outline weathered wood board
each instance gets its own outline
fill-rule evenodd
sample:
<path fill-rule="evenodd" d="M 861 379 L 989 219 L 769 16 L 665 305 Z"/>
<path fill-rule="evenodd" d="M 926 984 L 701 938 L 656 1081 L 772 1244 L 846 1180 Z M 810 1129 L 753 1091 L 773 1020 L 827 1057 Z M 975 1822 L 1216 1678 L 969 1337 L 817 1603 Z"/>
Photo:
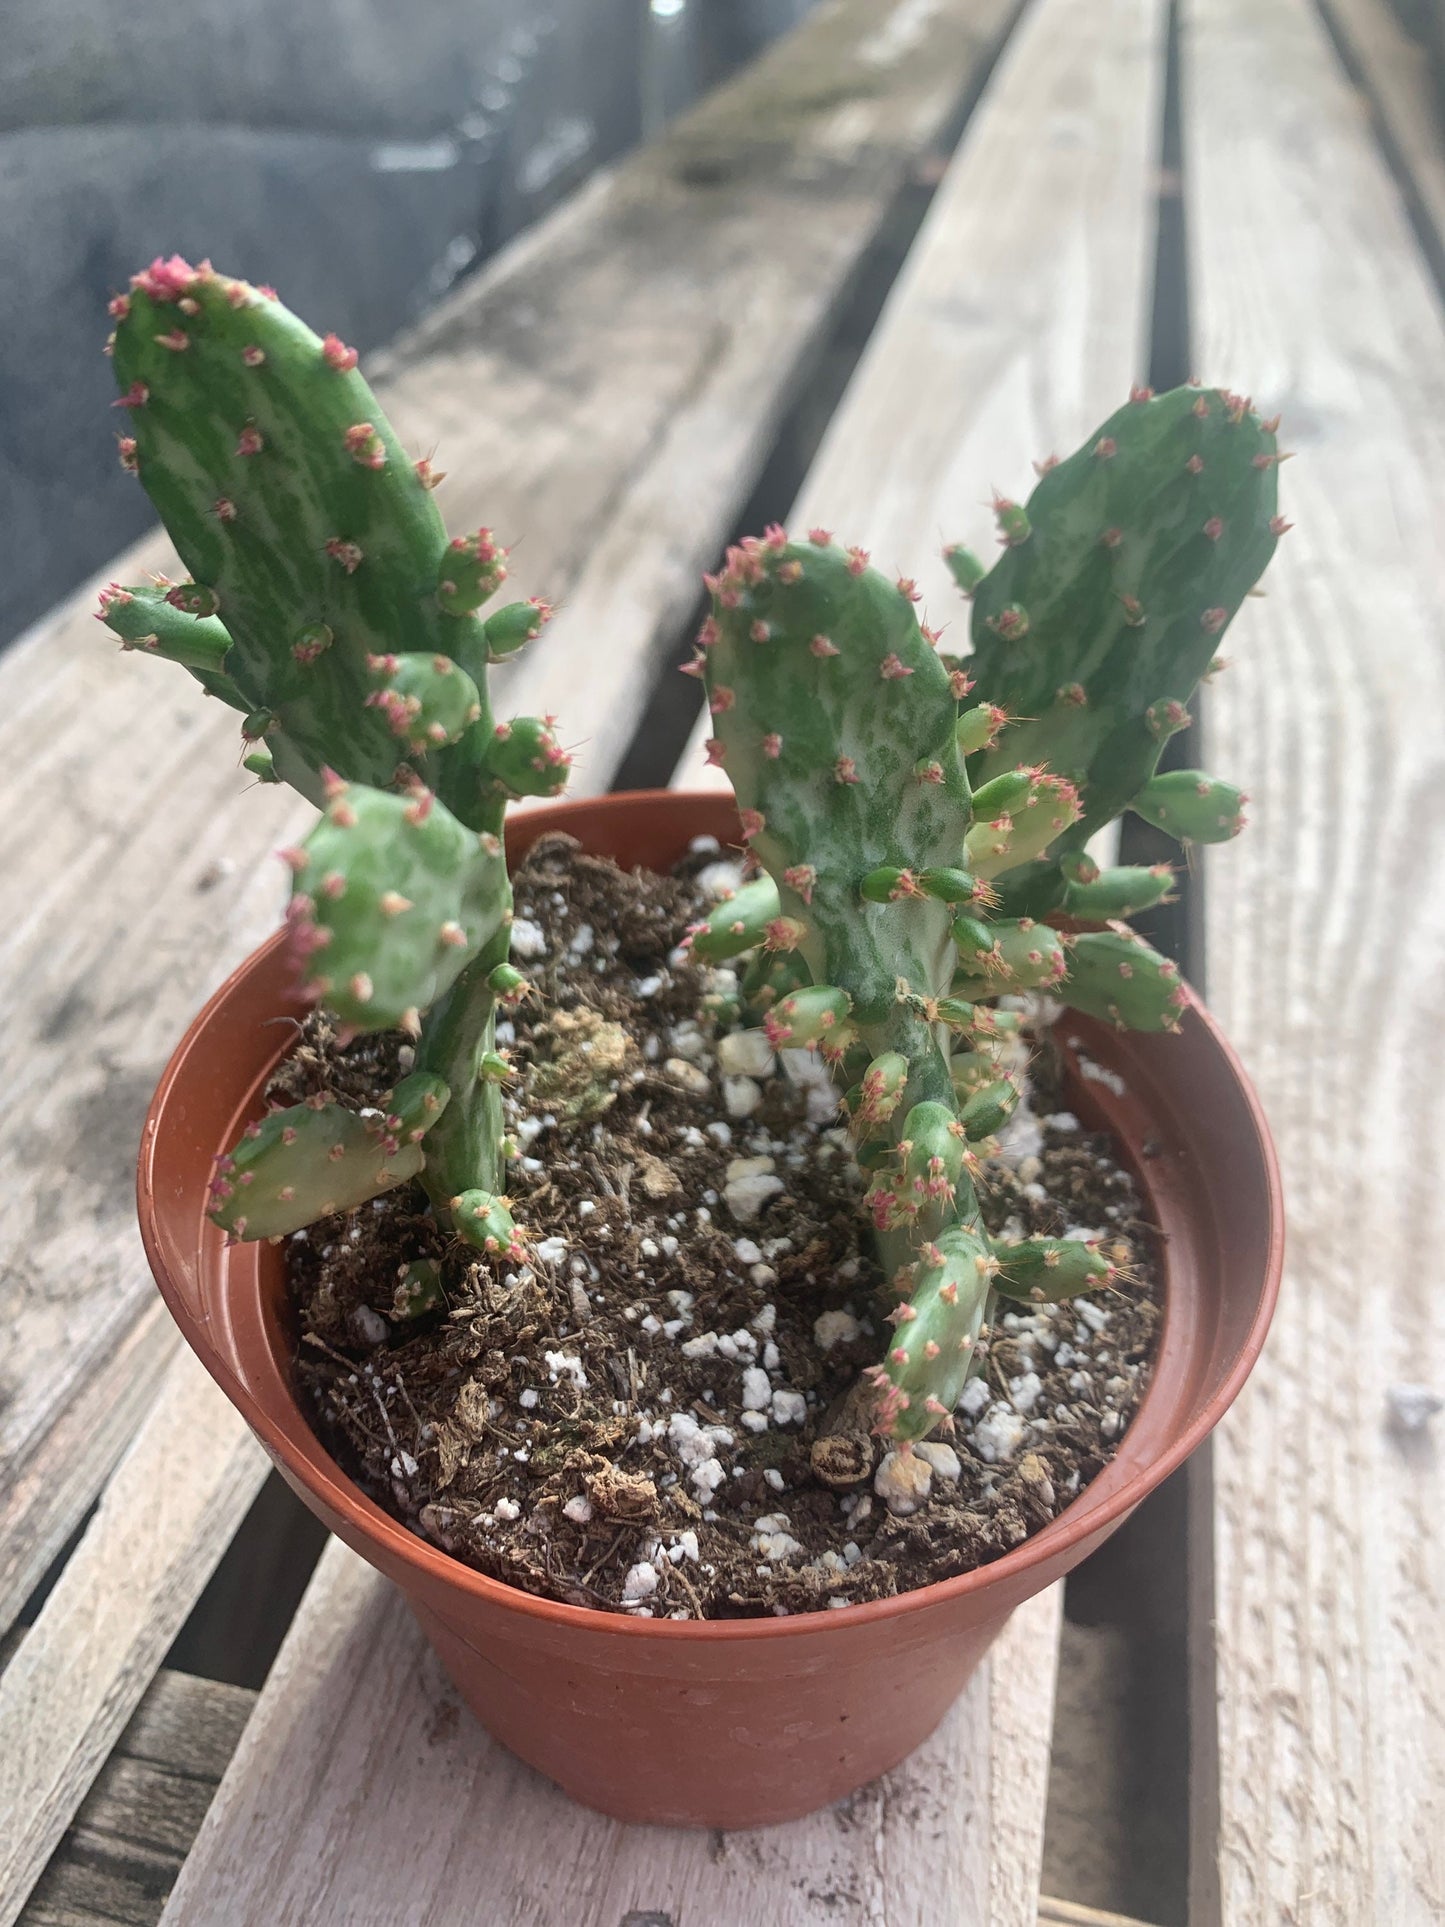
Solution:
<path fill-rule="evenodd" d="M 164 1669 L 152 1682 L 18 1919 L 21 1927 L 148 1927 L 155 1922 L 238 1742 L 257 1696 L 249 1690 Z"/>
<path fill-rule="evenodd" d="M 266 1460 L 240 1417 L 189 1352 L 181 1351 L 168 1372 L 150 1414 L 105 1490 L 101 1503 L 37 1619 L 0 1677 L 0 1921 L 13 1921 L 146 1688 L 266 1474 Z"/>
<path fill-rule="evenodd" d="M 1210 761 L 1253 794 L 1250 829 L 1207 865 L 1209 997 L 1258 1084 L 1279 1145 L 1289 1217 L 1287 1271 L 1274 1331 L 1257 1372 L 1214 1442 L 1214 1592 L 1199 1601 L 1201 1634 L 1214 1637 L 1214 1692 L 1197 1710 L 1199 1834 L 1193 1856 L 1196 1922 L 1423 1925 L 1445 1912 L 1445 1419 L 1409 1430 L 1391 1393 L 1409 1383 L 1445 1390 L 1445 1296 L 1438 1287 L 1445 1209 L 1437 1166 L 1445 1129 L 1442 1053 L 1445 890 L 1440 795 L 1445 694 L 1445 333 L 1439 300 L 1365 119 L 1308 0 L 1184 0 L 1185 161 L 1197 366 L 1283 411 L 1285 445 L 1298 452 L 1280 480 L 1294 522 L 1260 601 L 1229 641 L 1234 665 L 1209 691 L 1204 723 Z"/>
<path fill-rule="evenodd" d="M 1425 43 L 1407 33 L 1391 0 L 1320 0 L 1322 11 L 1357 80 L 1375 132 L 1394 171 L 1402 181 L 1417 234 L 1438 277 L 1445 269 L 1445 103 Z M 1445 11 L 1437 17 L 1445 26 Z"/>

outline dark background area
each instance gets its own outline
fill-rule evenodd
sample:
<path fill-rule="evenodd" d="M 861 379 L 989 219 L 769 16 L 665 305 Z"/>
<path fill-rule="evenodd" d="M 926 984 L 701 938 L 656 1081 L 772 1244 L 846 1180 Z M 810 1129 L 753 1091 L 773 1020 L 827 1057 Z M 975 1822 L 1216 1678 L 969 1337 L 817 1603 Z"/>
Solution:
<path fill-rule="evenodd" d="M 0 85 L 0 448 L 0 647 L 152 522 L 148 502 L 115 462 L 105 300 L 155 254 L 177 252 L 280 289 L 289 306 L 365 351 L 384 345 L 514 234 L 801 18 L 814 0 L 303 0 L 5 0 Z"/>

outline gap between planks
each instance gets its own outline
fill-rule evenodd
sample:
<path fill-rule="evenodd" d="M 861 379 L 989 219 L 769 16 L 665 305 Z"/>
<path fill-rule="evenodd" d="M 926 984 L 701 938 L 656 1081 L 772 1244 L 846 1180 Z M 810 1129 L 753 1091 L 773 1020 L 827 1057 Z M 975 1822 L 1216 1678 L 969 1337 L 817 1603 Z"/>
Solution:
<path fill-rule="evenodd" d="M 512 682 L 511 699 L 587 720 L 580 789 L 604 789 L 645 695 L 653 651 L 750 488 L 776 421 L 805 374 L 855 268 L 914 166 L 947 129 L 1013 16 L 1016 0 L 980 0 L 963 10 L 932 0 L 832 0 L 737 78 L 517 241 L 377 366 L 388 408 L 410 447 L 441 447 L 452 478 L 442 499 L 452 529 L 490 520 L 518 544 L 513 588 L 565 602 L 564 613 Z M 0 1283 L 8 1355 L 0 1424 L 0 1626 L 77 1525 L 141 1414 L 173 1341 L 154 1307 L 133 1218 L 132 1168 L 145 1103 L 181 1027 L 219 978 L 274 927 L 283 891 L 271 850 L 295 837 L 310 813 L 292 796 L 255 790 L 236 769 L 235 718 L 206 702 L 184 675 L 121 653 L 92 624 L 87 590 L 11 648 L 0 663 L 0 767 L 25 774 L 0 822 L 0 861 L 16 912 L 0 935 L 0 989 L 19 1050 L 0 1127 L 0 1245 L 15 1255 Z M 107 570 L 130 580 L 170 561 L 165 543 L 153 537 Z M 615 685 L 610 701 L 576 700 L 602 664 Z"/>
<path fill-rule="evenodd" d="M 1445 827 L 1440 812 L 1445 651 L 1438 559 L 1445 546 L 1445 336 L 1438 296 L 1358 100 L 1307 0 L 1183 0 L 1185 156 L 1195 334 L 1202 374 L 1250 388 L 1299 457 L 1282 472 L 1283 509 L 1297 523 L 1229 652 L 1235 664 L 1208 692 L 1210 754 L 1255 797 L 1248 833 L 1209 861 L 1206 918 L 1212 1003 L 1256 1080 L 1279 1146 L 1289 1218 L 1286 1272 L 1273 1332 L 1258 1370 L 1214 1438 L 1213 1588 L 1196 1592 L 1197 1629 L 1215 1661 L 1197 1712 L 1200 1831 L 1191 1858 L 1197 1924 L 1422 1927 L 1445 1916 L 1445 1475 L 1439 1420 L 1413 1435 L 1392 1422 L 1389 1388 L 1408 1381 L 1445 1389 L 1445 1298 L 1437 1288 L 1445 1199 L 1429 1160 L 1445 1137 L 1440 1041 L 1445 1025 Z"/>
<path fill-rule="evenodd" d="M 164 1669 L 150 1685 L 19 1917 L 18 1927 L 153 1927 L 255 1704 L 255 1691 Z"/>

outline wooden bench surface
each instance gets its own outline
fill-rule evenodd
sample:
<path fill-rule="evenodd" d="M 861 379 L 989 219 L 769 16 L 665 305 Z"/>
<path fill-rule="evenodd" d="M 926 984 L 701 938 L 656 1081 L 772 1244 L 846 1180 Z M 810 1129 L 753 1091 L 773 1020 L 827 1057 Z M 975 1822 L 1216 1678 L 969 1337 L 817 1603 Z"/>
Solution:
<path fill-rule="evenodd" d="M 1262 1089 L 1280 1143 L 1291 1215 L 1291 1272 L 1266 1361 L 1194 1476 L 1193 1918 L 1203 1923 L 1421 1921 L 1445 1917 L 1445 1537 L 1440 1444 L 1390 1424 L 1391 1386 L 1445 1383 L 1445 1305 L 1432 1276 L 1445 1215 L 1425 1161 L 1439 1104 L 1437 993 L 1445 908 L 1434 824 L 1445 636 L 1439 591 L 1445 493 L 1445 330 L 1427 259 L 1445 259 L 1445 161 L 1410 59 L 1378 0 L 1326 0 L 1332 39 L 1308 0 L 1179 0 L 1193 362 L 1286 412 L 1292 533 L 1205 706 L 1206 758 L 1254 794 L 1250 833 L 1207 865 L 1208 992 Z M 348 1551 L 330 1546 L 256 1705 L 227 1702 L 240 1741 L 192 1847 L 197 1794 L 131 1884 L 64 1880 L 107 1863 L 81 1802 L 151 1797 L 121 1734 L 261 1481 L 265 1461 L 157 1312 L 130 1219 L 129 1169 L 142 1106 L 185 1016 L 274 919 L 278 888 L 269 854 L 305 814 L 234 780 L 228 726 L 182 683 L 104 647 L 80 597 L 0 662 L 0 741 L 19 805 L 0 818 L 0 858 L 19 909 L 2 938 L 17 1097 L 0 1121 L 0 1238 L 14 1265 L 0 1287 L 0 1634 L 98 1494 L 102 1503 L 0 1678 L 0 1924 L 149 1919 L 183 1854 L 166 1922 L 512 1920 L 550 1927 L 846 1920 L 934 1924 L 1104 1918 L 1038 1896 L 1059 1600 L 1023 1609 L 929 1747 L 840 1812 L 753 1837 L 627 1829 L 571 1806 L 464 1717 L 398 1599 Z M 982 0 L 830 0 L 749 72 L 516 244 L 385 361 L 378 380 L 401 431 L 448 466 L 447 519 L 519 534 L 519 588 L 562 599 L 565 610 L 500 699 L 586 718 L 580 788 L 608 787 L 666 654 L 893 199 L 986 72 L 984 93 L 803 488 L 798 507 L 919 577 L 935 615 L 953 612 L 938 544 L 983 535 L 987 486 L 1026 487 L 1028 458 L 1076 441 L 1148 365 L 1166 0 Z M 1408 214 L 1339 50 L 1368 90 L 1385 150 L 1409 179 Z M 155 541 L 106 573 L 164 565 Z"/>
<path fill-rule="evenodd" d="M 1256 1079 L 1279 1146 L 1289 1220 L 1286 1278 L 1267 1355 L 1214 1443 L 1213 1718 L 1195 1722 L 1214 1756 L 1198 1760 L 1197 1904 L 1203 1919 L 1425 1923 L 1445 1917 L 1445 1429 L 1412 1435 L 1391 1418 L 1390 1387 L 1415 1382 L 1445 1393 L 1445 1300 L 1436 1259 L 1445 1238 L 1442 962 L 1445 958 L 1445 824 L 1429 800 L 1445 773 L 1445 338 L 1440 297 L 1365 119 L 1309 0 L 1186 0 L 1186 172 L 1197 354 L 1202 366 L 1229 369 L 1284 420 L 1296 457 L 1281 477 L 1295 527 L 1233 666 L 1208 692 L 1207 748 L 1254 797 L 1249 831 L 1210 868 L 1205 910 L 1210 1001 Z"/>

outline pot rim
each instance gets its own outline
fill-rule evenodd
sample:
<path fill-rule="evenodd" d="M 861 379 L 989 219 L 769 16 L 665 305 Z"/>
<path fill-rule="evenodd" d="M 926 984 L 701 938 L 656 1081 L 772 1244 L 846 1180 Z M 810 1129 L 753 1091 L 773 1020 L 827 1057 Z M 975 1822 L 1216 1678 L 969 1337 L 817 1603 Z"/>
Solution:
<path fill-rule="evenodd" d="M 1247 1112 L 1268 1204 L 1269 1234 L 1264 1276 L 1246 1337 L 1206 1405 L 1168 1446 L 1095 1507 L 1086 1506 L 1089 1485 L 1049 1523 L 1002 1557 L 958 1575 L 882 1599 L 779 1617 L 731 1620 L 679 1620 L 644 1618 L 546 1599 L 494 1579 L 425 1541 L 372 1500 L 331 1457 L 297 1403 L 304 1443 L 298 1444 L 208 1346 L 195 1341 L 196 1320 L 170 1275 L 157 1225 L 155 1154 L 159 1123 L 197 1038 L 247 975 L 287 940 L 285 930 L 277 930 L 230 973 L 185 1030 L 170 1058 L 146 1114 L 137 1169 L 137 1206 L 142 1242 L 159 1290 L 186 1339 L 271 1454 L 363 1538 L 378 1542 L 390 1557 L 432 1579 L 544 1623 L 618 1636 L 713 1643 L 784 1638 L 828 1626 L 856 1628 L 922 1611 L 994 1586 L 1005 1589 L 1047 1558 L 1098 1536 L 1138 1505 L 1195 1451 L 1231 1406 L 1261 1353 L 1276 1304 L 1283 1267 L 1284 1205 L 1278 1159 L 1262 1107 L 1238 1056 L 1199 997 L 1186 985 L 1189 1014 L 1205 1029 L 1228 1070 Z M 582 808 L 626 799 L 631 804 L 732 803 L 723 792 L 652 790 L 573 799 Z M 240 1247 L 252 1263 L 257 1247 Z"/>

